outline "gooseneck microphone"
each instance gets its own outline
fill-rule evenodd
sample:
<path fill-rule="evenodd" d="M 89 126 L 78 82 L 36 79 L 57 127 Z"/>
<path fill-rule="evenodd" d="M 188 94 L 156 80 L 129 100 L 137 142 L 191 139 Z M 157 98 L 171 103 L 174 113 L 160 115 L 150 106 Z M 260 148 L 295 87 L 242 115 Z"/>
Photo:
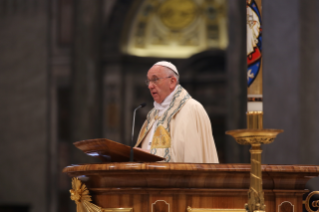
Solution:
<path fill-rule="evenodd" d="M 140 104 L 137 108 L 134 109 L 133 116 L 132 129 L 131 140 L 130 147 L 131 145 L 130 156 L 130 162 L 133 162 L 134 157 L 133 153 L 133 149 L 134 143 L 133 145 L 134 136 L 135 122 L 136 112 L 137 110 L 146 106 L 146 103 L 144 103 Z"/>

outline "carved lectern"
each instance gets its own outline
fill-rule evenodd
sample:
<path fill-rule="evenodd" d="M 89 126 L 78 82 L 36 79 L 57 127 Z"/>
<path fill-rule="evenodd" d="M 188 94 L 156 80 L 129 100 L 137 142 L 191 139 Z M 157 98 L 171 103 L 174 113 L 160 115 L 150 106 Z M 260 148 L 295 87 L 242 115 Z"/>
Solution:
<path fill-rule="evenodd" d="M 178 163 L 148 162 L 106 162 L 108 163 L 74 165 L 66 167 L 63 171 L 73 178 L 73 187 L 71 191 L 72 198 L 78 205 L 78 211 L 123 211 L 146 212 L 200 212 L 205 211 L 224 212 L 229 211 L 236 212 L 245 211 L 243 206 L 247 201 L 247 194 L 250 184 L 250 164 L 200 164 Z M 303 204 L 302 195 L 307 192 L 305 185 L 308 180 L 319 175 L 319 166 L 288 165 L 262 165 L 263 190 L 265 198 L 266 212 L 302 212 Z M 87 154 L 103 156 L 103 150 L 86 150 Z M 93 139 L 94 146 L 99 149 L 105 140 Z"/>

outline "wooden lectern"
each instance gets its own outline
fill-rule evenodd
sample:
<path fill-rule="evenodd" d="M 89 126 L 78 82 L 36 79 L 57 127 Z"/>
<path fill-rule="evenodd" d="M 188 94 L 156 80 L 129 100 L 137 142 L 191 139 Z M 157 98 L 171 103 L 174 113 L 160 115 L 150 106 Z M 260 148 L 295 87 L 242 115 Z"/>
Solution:
<path fill-rule="evenodd" d="M 247 192 L 249 188 L 250 178 L 250 164 L 202 164 L 180 163 L 148 162 L 107 162 L 109 163 L 74 165 L 64 168 L 63 172 L 67 173 L 71 177 L 77 177 L 87 188 L 92 198 L 92 203 L 99 207 L 103 211 L 165 212 L 198 212 L 209 211 L 222 212 L 231 211 L 235 212 L 244 211 L 244 205 L 247 201 Z M 303 200 L 302 196 L 306 193 L 305 186 L 308 180 L 319 175 L 319 167 L 307 165 L 262 165 L 263 186 L 265 197 L 266 211 L 271 212 L 302 212 L 303 208 Z M 95 146 L 101 149 L 101 143 L 110 142 L 106 139 L 94 139 L 92 140 L 100 144 Z M 86 154 L 98 153 L 100 158 L 104 150 L 86 150 Z M 144 159 L 148 157 L 143 154 Z M 84 145 L 85 141 L 81 143 Z"/>

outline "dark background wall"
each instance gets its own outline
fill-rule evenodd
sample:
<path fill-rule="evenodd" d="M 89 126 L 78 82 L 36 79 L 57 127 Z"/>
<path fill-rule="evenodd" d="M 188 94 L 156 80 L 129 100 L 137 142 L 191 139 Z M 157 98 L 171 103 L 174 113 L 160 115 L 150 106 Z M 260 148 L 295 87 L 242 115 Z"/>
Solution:
<path fill-rule="evenodd" d="M 50 82 L 49 54 L 50 52 L 49 39 L 49 30 L 48 2 L 39 0 L 25 1 L 22 5 L 16 1 L 1 1 L 0 26 L 0 108 L 0 162 L 1 172 L 0 176 L 1 186 L 3 189 L 0 193 L 0 204 L 19 204 L 25 208 L 32 208 L 33 211 L 47 211 L 48 207 L 49 190 L 48 186 L 50 178 L 48 175 L 50 138 L 49 129 L 50 125 L 49 110 L 49 95 L 48 90 Z"/>
<path fill-rule="evenodd" d="M 142 102 L 147 101 L 149 106 L 138 113 L 136 134 L 153 102 L 143 82 L 146 72 L 153 63 L 164 58 L 138 57 L 124 54 L 121 50 L 123 32 L 127 25 L 134 3 L 139 1 L 121 0 L 96 0 L 92 1 L 58 0 L 0 0 L 0 7 L 0 180 L 1 184 L 0 199 L 0 207 L 21 206 L 33 212 L 52 211 L 74 211 L 74 203 L 69 200 L 70 179 L 62 172 L 63 167 L 73 163 L 82 163 L 95 161 L 73 147 L 73 141 L 89 138 L 106 137 L 127 144 L 130 132 L 132 109 Z M 318 40 L 318 15 L 319 3 L 315 0 L 292 0 L 268 1 L 264 0 L 263 5 L 263 30 L 264 124 L 265 128 L 284 129 L 284 133 L 278 136 L 274 143 L 263 147 L 263 163 L 286 164 L 318 164 L 319 159 L 316 155 L 319 123 L 318 86 L 319 49 Z M 227 0 L 229 45 L 227 50 L 209 49 L 185 59 L 169 59 L 177 66 L 181 73 L 181 84 L 188 89 L 192 96 L 202 102 L 210 116 L 221 163 L 249 163 L 249 148 L 238 145 L 234 140 L 225 136 L 224 131 L 232 129 L 245 128 L 246 94 L 246 52 L 245 48 L 246 14 L 245 0 Z M 315 190 L 319 189 L 319 183 L 314 180 L 308 186 Z"/>

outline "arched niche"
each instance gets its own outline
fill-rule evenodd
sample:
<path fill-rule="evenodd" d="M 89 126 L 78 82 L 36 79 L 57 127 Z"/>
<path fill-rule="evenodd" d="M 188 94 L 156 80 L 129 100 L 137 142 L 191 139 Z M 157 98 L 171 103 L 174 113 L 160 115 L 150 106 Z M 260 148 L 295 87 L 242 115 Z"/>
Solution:
<path fill-rule="evenodd" d="M 140 0 L 135 3 L 130 12 L 123 35 L 122 52 L 131 55 L 143 57 L 187 58 L 197 53 L 211 48 L 225 50 L 228 44 L 227 27 L 227 0 Z"/>

